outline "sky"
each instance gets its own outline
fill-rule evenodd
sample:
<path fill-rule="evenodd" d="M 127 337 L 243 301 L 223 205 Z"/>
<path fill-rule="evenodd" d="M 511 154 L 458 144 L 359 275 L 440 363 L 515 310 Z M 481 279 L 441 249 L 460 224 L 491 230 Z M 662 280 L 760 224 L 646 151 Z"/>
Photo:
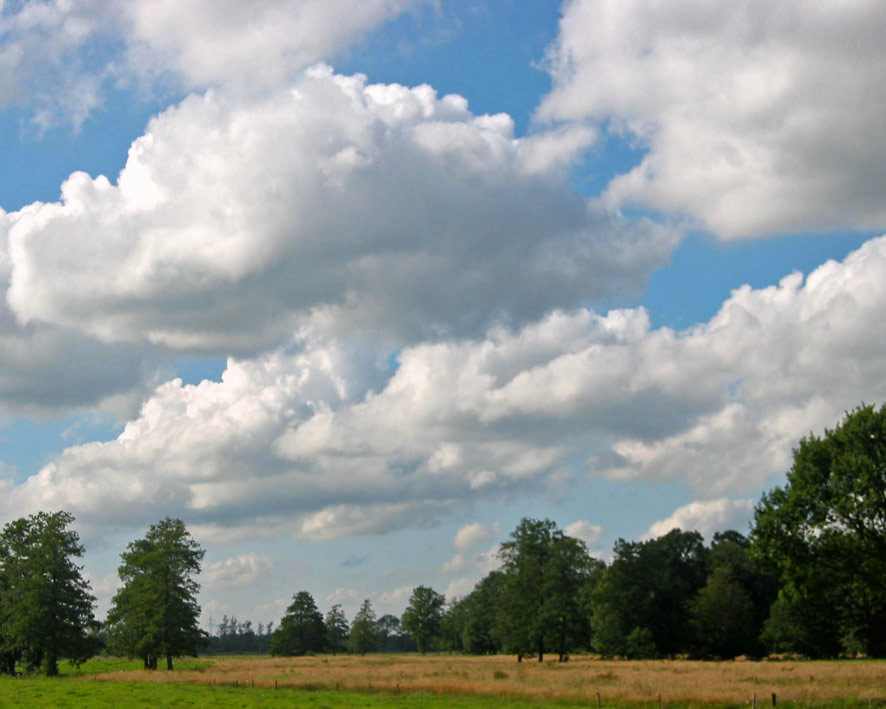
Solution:
<path fill-rule="evenodd" d="M 400 614 L 418 584 L 458 597 L 497 564 L 496 549 L 524 516 L 551 519 L 606 560 L 616 539 L 649 539 L 673 528 L 747 531 L 760 495 L 783 482 L 797 441 L 834 425 L 856 405 L 886 401 L 886 236 L 885 5 L 875 2 L 651 0 L 362 0 L 192 0 L 0 0 L 0 402 L 0 523 L 41 510 L 68 510 L 87 549 L 83 562 L 103 617 L 116 587 L 120 552 L 164 516 L 180 517 L 207 551 L 200 579 L 204 627 L 228 614 L 258 622 L 278 621 L 295 592 L 309 590 L 323 611 L 340 602 L 350 617 L 365 597 L 382 613 Z"/>

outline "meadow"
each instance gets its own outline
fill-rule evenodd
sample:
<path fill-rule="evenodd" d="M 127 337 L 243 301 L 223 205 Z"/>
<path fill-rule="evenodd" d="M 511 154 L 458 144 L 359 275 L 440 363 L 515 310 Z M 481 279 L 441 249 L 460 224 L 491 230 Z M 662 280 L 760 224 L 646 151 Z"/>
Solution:
<path fill-rule="evenodd" d="M 684 661 L 606 661 L 587 656 L 574 656 L 567 664 L 554 661 L 517 663 L 513 657 L 475 657 L 435 654 L 425 656 L 411 655 L 324 656 L 293 658 L 253 657 L 223 657 L 182 661 L 174 672 L 138 670 L 138 663 L 107 658 L 94 660 L 77 670 L 68 668 L 64 677 L 53 679 L 10 678 L 0 681 L 0 706 L 50 706 L 67 707 L 110 706 L 329 707 L 399 707 L 403 709 L 539 707 L 598 707 L 616 707 L 670 707 L 674 709 L 750 706 L 755 693 L 758 707 L 770 706 L 773 692 L 780 707 L 886 707 L 886 661 L 822 661 L 706 662 Z"/>

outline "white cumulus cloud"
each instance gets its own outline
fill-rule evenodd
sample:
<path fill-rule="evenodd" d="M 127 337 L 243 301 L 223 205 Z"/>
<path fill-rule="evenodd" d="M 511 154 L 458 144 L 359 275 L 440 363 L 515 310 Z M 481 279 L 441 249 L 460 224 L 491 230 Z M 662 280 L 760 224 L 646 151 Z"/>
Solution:
<path fill-rule="evenodd" d="M 596 524 L 593 524 L 586 520 L 579 520 L 566 526 L 563 531 L 568 536 L 573 537 L 582 541 L 590 548 L 595 547 L 602 539 L 605 533 L 604 527 Z"/>
<path fill-rule="evenodd" d="M 214 590 L 220 587 L 225 588 L 243 587 L 248 585 L 265 583 L 274 566 L 274 560 L 270 555 L 250 552 L 207 564 L 202 568 L 200 576 L 201 584 Z"/>
<path fill-rule="evenodd" d="M 876 0 L 857 0 L 843 3 L 751 0 L 715 4 L 702 0 L 568 0 L 564 5 L 559 34 L 547 57 L 555 86 L 537 112 L 541 120 L 591 121 L 647 151 L 640 164 L 611 181 L 605 195 L 615 204 L 642 204 L 669 212 L 684 212 L 723 238 L 845 228 L 876 230 L 886 228 L 886 208 L 881 197 L 886 190 L 886 126 L 880 108 L 886 98 L 886 58 L 881 47 L 886 24 L 886 5 Z"/>
<path fill-rule="evenodd" d="M 7 514 L 36 509 L 67 508 L 84 524 L 145 524 L 169 513 L 222 537 L 241 533 L 325 538 L 383 533 L 402 527 L 431 524 L 474 503 L 537 493 L 550 485 L 580 486 L 585 474 L 622 480 L 683 481 L 701 500 L 752 495 L 791 465 L 791 449 L 804 434 L 831 426 L 859 402 L 886 400 L 886 350 L 880 327 L 886 304 L 886 236 L 872 240 L 841 262 L 828 261 L 806 277 L 793 273 L 771 288 L 738 288 L 710 321 L 681 332 L 651 326 L 644 310 L 615 310 L 603 316 L 584 309 L 554 313 L 518 329 L 492 328 L 479 338 L 449 339 L 403 347 L 392 370 L 359 343 L 308 338 L 252 359 L 230 359 L 222 381 L 184 387 L 177 379 L 158 388 L 115 441 L 70 447 L 24 484 L 12 485 L 0 502 Z M 477 562 L 464 546 L 446 569 L 451 573 Z M 593 538 L 597 531 L 583 524 L 576 530 Z M 483 530 L 468 528 L 463 544 Z"/>
<path fill-rule="evenodd" d="M 475 522 L 458 529 L 453 540 L 453 545 L 456 550 L 460 552 L 464 552 L 469 550 L 479 544 L 488 540 L 491 536 L 492 532 L 488 526 L 481 522 Z"/>
<path fill-rule="evenodd" d="M 231 84 L 242 90 L 253 90 L 278 85 L 306 66 L 342 50 L 370 29 L 425 0 L 362 0 L 358 4 L 347 0 L 255 0 L 245 3 L 234 0 L 193 0 L 183 3 L 166 0 L 127 0 L 121 3 L 122 29 L 128 45 L 129 69 L 142 77 L 155 78 L 169 73 L 185 87 L 200 89 L 213 85 Z"/>
<path fill-rule="evenodd" d="M 128 161 L 116 181 L 75 172 L 63 185 L 61 202 L 31 205 L 8 216 L 8 303 L 21 324 L 50 324 L 80 331 L 105 342 L 147 343 L 183 351 L 254 353 L 279 342 L 295 329 L 307 326 L 335 334 L 368 327 L 406 341 L 445 335 L 480 334 L 494 322 L 526 323 L 557 307 L 573 307 L 587 300 L 637 291 L 651 270 L 665 262 L 678 236 L 645 220 L 624 221 L 593 206 L 568 187 L 557 169 L 539 171 L 536 157 L 529 165 L 508 115 L 474 116 L 461 96 L 438 96 L 429 86 L 368 85 L 363 76 L 339 76 L 323 65 L 313 67 L 284 89 L 247 99 L 222 91 L 193 96 L 157 116 L 130 149 Z"/>
<path fill-rule="evenodd" d="M 676 528 L 686 531 L 698 531 L 709 540 L 715 532 L 733 529 L 745 534 L 753 514 L 754 500 L 748 499 L 717 498 L 719 499 L 698 501 L 682 506 L 667 518 L 654 522 L 643 538 L 648 539 L 657 538 Z"/>
<path fill-rule="evenodd" d="M 246 3 L 229 0 L 193 0 L 183 3 L 160 0 L 24 0 L 0 3 L 0 109 L 10 105 L 22 105 L 33 109 L 33 121 L 42 128 L 66 121 L 78 126 L 101 106 L 109 86 L 132 85 L 147 96 L 156 90 L 203 90 L 214 85 L 249 93 L 270 89 L 290 80 L 295 73 L 312 63 L 334 56 L 375 28 L 425 0 L 363 0 L 356 4 L 347 0 L 256 0 Z"/>

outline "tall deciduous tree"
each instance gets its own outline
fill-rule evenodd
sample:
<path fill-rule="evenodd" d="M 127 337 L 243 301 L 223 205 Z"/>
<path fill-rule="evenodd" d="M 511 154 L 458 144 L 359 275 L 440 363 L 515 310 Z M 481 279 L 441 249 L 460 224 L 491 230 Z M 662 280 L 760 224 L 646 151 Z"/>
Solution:
<path fill-rule="evenodd" d="M 836 428 L 802 439 L 794 454 L 786 485 L 765 494 L 756 509 L 752 541 L 754 552 L 777 571 L 785 583 L 766 632 L 772 643 L 814 656 L 829 656 L 844 651 L 886 655 L 886 459 L 886 407 L 861 406 L 846 415 Z"/>
<path fill-rule="evenodd" d="M 150 527 L 145 538 L 130 542 L 117 572 L 123 584 L 114 597 L 108 617 L 108 635 L 113 649 L 131 657 L 142 657 L 146 668 L 156 669 L 158 657 L 166 657 L 167 670 L 173 669 L 173 657 L 196 653 L 206 637 L 198 624 L 200 608 L 196 601 L 199 585 L 195 579 L 205 552 L 191 536 L 181 520 L 166 518 Z"/>
<path fill-rule="evenodd" d="M 414 589 L 401 621 L 402 627 L 413 636 L 420 653 L 424 654 L 439 631 L 442 618 L 445 599 L 443 595 L 426 586 L 419 586 Z"/>
<path fill-rule="evenodd" d="M 556 650 L 562 660 L 585 624 L 578 602 L 580 591 L 590 570 L 590 561 L 583 542 L 563 534 L 552 521 L 524 518 L 511 535 L 511 539 L 503 543 L 499 552 L 504 580 L 496 626 L 497 632 L 504 642 L 505 651 L 516 653 L 519 660 L 526 656 L 536 655 L 540 663 L 547 648 Z"/>
<path fill-rule="evenodd" d="M 74 518 L 68 512 L 40 513 L 8 523 L 0 534 L 0 656 L 3 660 L 0 671 L 13 672 L 16 660 L 21 658 L 32 671 L 39 668 L 47 675 L 58 675 L 58 663 L 61 658 L 67 658 L 77 664 L 91 656 L 99 648 L 90 633 L 97 625 L 93 616 L 94 598 L 74 559 L 82 556 L 84 549 L 76 532 L 68 529 Z"/>
<path fill-rule="evenodd" d="M 380 636 L 377 624 L 376 615 L 369 599 L 365 599 L 355 616 L 351 626 L 350 635 L 350 642 L 352 651 L 364 656 L 366 652 L 376 649 Z"/>
<path fill-rule="evenodd" d="M 270 652 L 275 655 L 298 656 L 308 653 L 322 652 L 326 644 L 326 627 L 322 616 L 309 592 L 300 590 L 293 598 L 293 602 L 287 609 L 277 630 L 273 633 L 269 645 Z"/>

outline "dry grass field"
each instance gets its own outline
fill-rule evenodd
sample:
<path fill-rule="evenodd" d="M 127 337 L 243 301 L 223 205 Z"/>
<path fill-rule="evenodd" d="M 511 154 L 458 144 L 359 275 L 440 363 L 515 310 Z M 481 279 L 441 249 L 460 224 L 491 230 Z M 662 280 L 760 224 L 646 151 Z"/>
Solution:
<path fill-rule="evenodd" d="M 759 706 L 769 705 L 772 693 L 776 693 L 779 706 L 787 703 L 824 706 L 849 702 L 886 706 L 886 663 L 878 661 L 774 661 L 752 662 L 643 661 L 606 661 L 584 656 L 573 657 L 568 663 L 524 661 L 518 664 L 513 657 L 468 657 L 453 655 L 371 655 L 364 657 L 343 655 L 294 658 L 248 657 L 216 658 L 210 668 L 170 672 L 118 671 L 96 676 L 96 680 L 169 682 L 266 687 L 298 687 L 302 689 L 445 693 L 504 696 L 571 701 L 596 707 L 597 693 L 606 702 L 630 704 L 648 702 L 657 707 L 659 694 L 664 706 L 671 702 L 718 705 L 748 703 L 756 692 Z"/>

